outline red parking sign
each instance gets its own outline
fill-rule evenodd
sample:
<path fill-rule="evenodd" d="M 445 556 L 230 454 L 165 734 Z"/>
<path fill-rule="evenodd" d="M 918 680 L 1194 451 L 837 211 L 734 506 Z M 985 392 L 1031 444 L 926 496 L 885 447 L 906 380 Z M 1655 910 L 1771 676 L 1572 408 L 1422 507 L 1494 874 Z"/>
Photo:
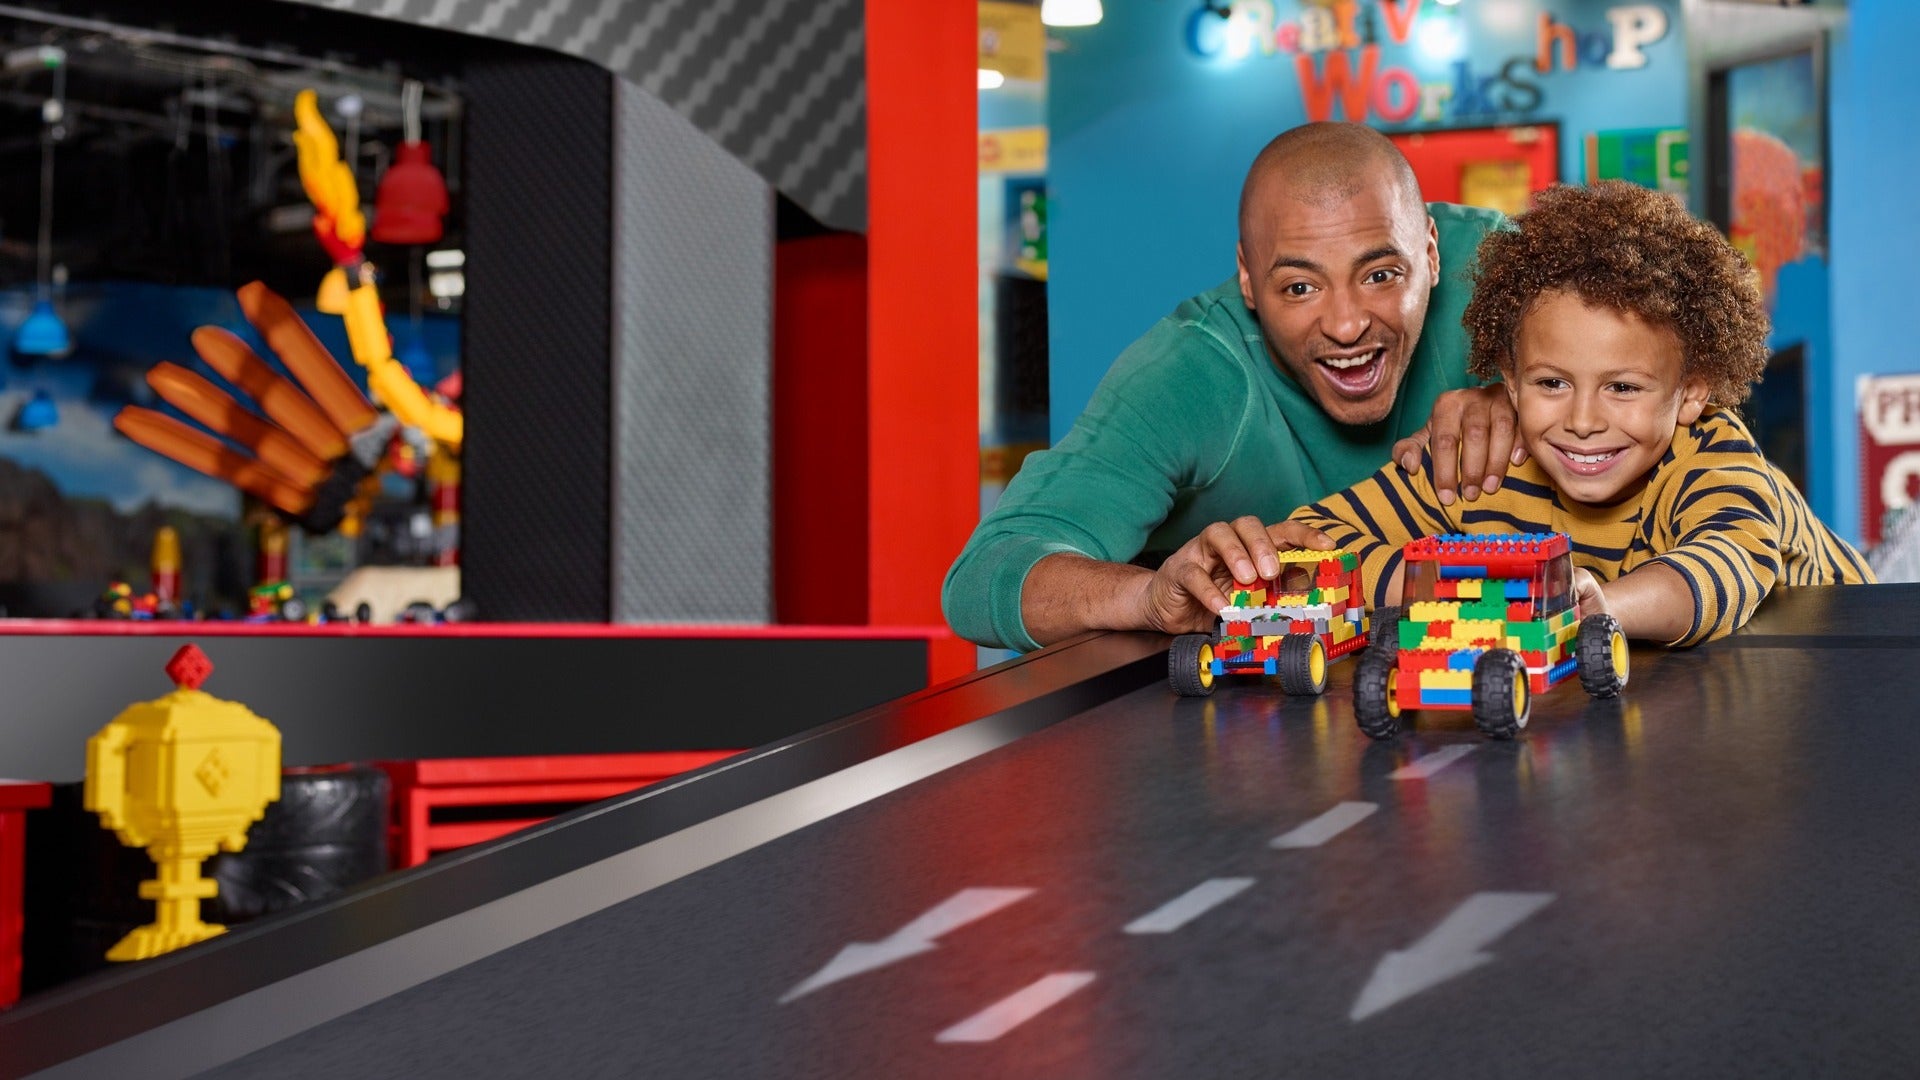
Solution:
<path fill-rule="evenodd" d="M 1861 478 L 1862 532 L 1868 546 L 1880 543 L 1882 521 L 1887 511 L 1909 505 L 1920 499 L 1920 375 L 1866 376 L 1860 381 L 1858 396 Z"/>

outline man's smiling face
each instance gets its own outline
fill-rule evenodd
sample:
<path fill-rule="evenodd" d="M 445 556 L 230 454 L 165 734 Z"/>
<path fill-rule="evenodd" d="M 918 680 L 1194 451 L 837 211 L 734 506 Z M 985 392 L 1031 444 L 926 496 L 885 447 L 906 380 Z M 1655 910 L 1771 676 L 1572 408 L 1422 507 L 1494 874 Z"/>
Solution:
<path fill-rule="evenodd" d="M 1439 266 L 1436 229 L 1415 194 L 1400 190 L 1383 169 L 1378 178 L 1349 191 L 1293 192 L 1284 177 L 1272 176 L 1249 203 L 1238 254 L 1242 295 L 1260 323 L 1270 357 L 1342 425 L 1362 425 L 1380 422 L 1390 413 L 1420 337 Z"/>

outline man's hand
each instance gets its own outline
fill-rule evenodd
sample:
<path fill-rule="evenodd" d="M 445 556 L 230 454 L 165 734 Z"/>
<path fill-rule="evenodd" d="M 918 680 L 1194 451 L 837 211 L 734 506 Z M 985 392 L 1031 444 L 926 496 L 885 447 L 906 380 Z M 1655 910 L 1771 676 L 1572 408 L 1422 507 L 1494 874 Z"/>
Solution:
<path fill-rule="evenodd" d="M 1575 568 L 1573 572 L 1572 585 L 1577 608 L 1582 618 L 1597 613 L 1608 613 L 1610 609 L 1600 581 L 1591 571 L 1584 568 Z"/>
<path fill-rule="evenodd" d="M 1457 489 L 1469 502 L 1477 499 L 1481 493 L 1497 490 L 1509 467 L 1523 463 L 1528 455 L 1524 446 L 1516 441 L 1516 415 L 1505 385 L 1494 385 L 1442 392 L 1425 427 L 1394 444 L 1392 457 L 1408 473 L 1419 471 L 1421 450 L 1430 446 L 1434 467 L 1434 486 L 1441 505 L 1452 505 Z"/>
<path fill-rule="evenodd" d="M 1279 576 L 1278 550 L 1300 549 L 1331 550 L 1336 546 L 1323 532 L 1289 520 L 1268 526 L 1252 515 L 1229 522 L 1215 522 L 1169 557 L 1147 583 L 1142 603 L 1142 620 L 1146 628 L 1174 634 L 1211 630 L 1216 613 L 1228 604 L 1225 588 L 1236 581 L 1251 581 Z"/>

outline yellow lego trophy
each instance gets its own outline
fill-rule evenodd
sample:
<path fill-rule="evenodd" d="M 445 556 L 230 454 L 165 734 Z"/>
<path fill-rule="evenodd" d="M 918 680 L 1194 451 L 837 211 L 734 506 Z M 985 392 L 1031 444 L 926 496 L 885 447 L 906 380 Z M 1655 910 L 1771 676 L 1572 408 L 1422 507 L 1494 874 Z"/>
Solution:
<path fill-rule="evenodd" d="M 148 959 L 224 932 L 226 927 L 200 921 L 200 900 L 216 896 L 219 882 L 199 876 L 201 863 L 218 849 L 234 852 L 244 848 L 248 829 L 280 795 L 281 735 L 274 726 L 239 703 L 218 699 L 200 690 L 213 665 L 196 645 L 186 644 L 177 651 L 165 668 L 177 688 L 159 699 L 130 706 L 89 740 L 83 803 L 125 844 L 147 848 L 159 876 L 140 885 L 139 896 L 157 901 L 155 922 L 132 931 L 108 952 L 109 961 Z"/>

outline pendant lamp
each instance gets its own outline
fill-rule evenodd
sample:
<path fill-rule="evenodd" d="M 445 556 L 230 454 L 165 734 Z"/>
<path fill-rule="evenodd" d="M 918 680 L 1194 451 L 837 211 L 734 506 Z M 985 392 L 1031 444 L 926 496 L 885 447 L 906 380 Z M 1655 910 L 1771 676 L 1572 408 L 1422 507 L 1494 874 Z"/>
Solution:
<path fill-rule="evenodd" d="M 408 79 L 403 87 L 404 140 L 378 186 L 375 201 L 375 218 L 370 234 L 375 241 L 396 245 L 417 245 L 437 242 L 444 235 L 443 218 L 451 205 L 443 176 L 433 165 L 429 146 L 421 139 L 420 118 L 423 84 Z"/>
<path fill-rule="evenodd" d="M 64 116 L 64 66 L 54 68 L 54 95 L 43 104 L 41 189 L 37 260 L 37 296 L 32 311 L 16 332 L 13 342 L 14 351 L 21 356 L 60 357 L 72 351 L 72 341 L 68 329 L 56 310 L 51 298 L 51 239 L 53 184 L 53 150 Z"/>

